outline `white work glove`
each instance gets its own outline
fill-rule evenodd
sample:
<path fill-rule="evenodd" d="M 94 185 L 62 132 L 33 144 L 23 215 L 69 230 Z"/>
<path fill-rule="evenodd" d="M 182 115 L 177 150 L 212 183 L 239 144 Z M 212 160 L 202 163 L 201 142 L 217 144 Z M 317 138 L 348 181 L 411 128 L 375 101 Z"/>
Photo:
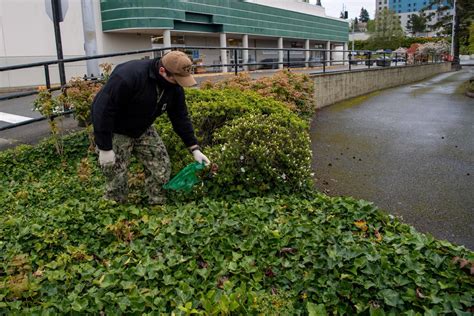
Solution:
<path fill-rule="evenodd" d="M 116 160 L 114 151 L 112 150 L 104 151 L 106 150 L 99 150 L 99 162 L 100 166 L 104 167 L 108 166 L 112 166 L 115 164 L 115 160 Z"/>
<path fill-rule="evenodd" d="M 193 149 L 192 153 L 195 160 L 200 163 L 204 163 L 206 166 L 210 164 L 210 162 L 208 158 L 198 149 L 194 150 Z"/>

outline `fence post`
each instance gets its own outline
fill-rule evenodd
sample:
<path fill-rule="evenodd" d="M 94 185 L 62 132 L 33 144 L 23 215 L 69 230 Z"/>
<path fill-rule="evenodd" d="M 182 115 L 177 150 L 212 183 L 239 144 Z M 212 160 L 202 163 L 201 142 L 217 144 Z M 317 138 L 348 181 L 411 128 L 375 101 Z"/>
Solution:
<path fill-rule="evenodd" d="M 234 59 L 235 75 L 239 74 L 238 73 L 238 56 L 237 49 L 234 49 Z"/>
<path fill-rule="evenodd" d="M 287 53 L 287 68 L 289 71 L 290 67 L 290 50 L 288 50 Z"/>
<path fill-rule="evenodd" d="M 324 51 L 323 58 L 323 73 L 327 72 L 326 71 L 326 62 L 327 56 L 326 58 L 327 53 L 328 52 Z"/>
<path fill-rule="evenodd" d="M 50 78 L 49 69 L 49 68 L 47 64 L 44 65 L 45 76 L 46 86 L 48 90 L 51 88 Z"/>
<path fill-rule="evenodd" d="M 405 53 L 405 67 L 407 65 L 408 59 L 408 53 Z"/>
<path fill-rule="evenodd" d="M 350 53 L 348 54 L 349 66 L 349 71 L 351 71 L 351 65 L 352 57 L 352 53 Z"/>
<path fill-rule="evenodd" d="M 368 52 L 368 66 L 369 70 L 371 66 L 371 56 L 372 52 Z"/>
<path fill-rule="evenodd" d="M 395 54 L 395 66 L 397 66 L 398 58 L 396 51 Z"/>

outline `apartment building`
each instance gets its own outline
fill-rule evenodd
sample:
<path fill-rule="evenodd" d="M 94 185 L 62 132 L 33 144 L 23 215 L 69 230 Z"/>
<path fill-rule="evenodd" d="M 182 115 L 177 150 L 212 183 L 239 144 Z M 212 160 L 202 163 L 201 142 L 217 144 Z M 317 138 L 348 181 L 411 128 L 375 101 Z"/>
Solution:
<path fill-rule="evenodd" d="M 428 27 L 427 32 L 421 35 L 428 36 L 436 36 L 439 30 L 433 28 L 432 26 L 441 18 L 446 14 L 451 14 L 448 12 L 436 12 L 437 7 L 435 6 L 430 10 L 425 10 L 429 4 L 431 0 L 376 0 L 376 14 L 382 10 L 387 9 L 391 10 L 397 14 L 400 20 L 403 30 L 410 36 L 409 32 L 407 29 L 407 24 L 409 20 L 411 15 L 415 14 L 420 15 L 422 10 L 424 10 L 423 14 L 426 16 L 431 16 L 431 20 L 428 20 Z M 445 6 L 449 3 L 445 2 Z"/>

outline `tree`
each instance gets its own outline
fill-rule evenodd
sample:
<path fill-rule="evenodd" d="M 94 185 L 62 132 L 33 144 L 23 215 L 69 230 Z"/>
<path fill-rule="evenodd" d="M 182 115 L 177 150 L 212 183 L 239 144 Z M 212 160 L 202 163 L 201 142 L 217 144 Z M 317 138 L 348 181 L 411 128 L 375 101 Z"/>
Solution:
<path fill-rule="evenodd" d="M 414 14 L 410 15 L 406 25 L 407 29 L 412 35 L 416 35 L 417 33 L 421 33 L 426 32 L 427 26 L 427 20 L 424 14 L 422 12 L 420 15 Z"/>
<path fill-rule="evenodd" d="M 369 46 L 375 49 L 395 49 L 399 47 L 404 37 L 404 33 L 399 19 L 395 12 L 388 9 L 384 9 L 378 13 L 375 20 L 375 25 L 374 29 L 371 33 L 369 40 L 370 43 Z"/>
<path fill-rule="evenodd" d="M 370 33 L 374 33 L 375 31 L 375 20 L 369 20 L 367 23 L 367 31 Z"/>
<path fill-rule="evenodd" d="M 367 23 L 368 22 L 370 18 L 369 13 L 366 9 L 362 7 L 360 12 L 359 21 L 365 23 Z"/>
<path fill-rule="evenodd" d="M 470 36 L 469 39 L 468 54 L 474 54 L 474 22 L 472 22 L 469 29 Z"/>
<path fill-rule="evenodd" d="M 430 14 L 429 19 L 435 15 L 439 17 L 436 23 L 434 23 L 433 28 L 441 30 L 441 32 L 447 35 L 452 35 L 453 27 L 453 13 L 452 9 L 454 6 L 454 2 L 456 1 L 456 18 L 454 22 L 453 51 L 454 63 L 459 63 L 459 58 L 460 46 L 469 46 L 469 28 L 474 19 L 474 1 L 470 0 L 430 0 L 425 10 L 435 10 L 435 12 Z"/>

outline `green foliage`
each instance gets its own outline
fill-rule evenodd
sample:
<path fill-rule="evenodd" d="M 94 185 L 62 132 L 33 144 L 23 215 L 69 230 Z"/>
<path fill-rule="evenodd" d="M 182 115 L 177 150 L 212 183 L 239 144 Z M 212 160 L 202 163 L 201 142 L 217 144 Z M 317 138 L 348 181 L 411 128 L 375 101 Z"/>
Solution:
<path fill-rule="evenodd" d="M 468 50 L 468 54 L 474 54 L 474 22 L 471 22 L 471 24 L 469 28 L 469 39 Z"/>
<path fill-rule="evenodd" d="M 367 23 L 370 19 L 369 12 L 363 7 L 362 7 L 360 12 L 359 19 L 360 22 Z"/>
<path fill-rule="evenodd" d="M 315 99 L 313 82 L 308 75 L 295 73 L 287 70 L 276 72 L 273 76 L 268 77 L 264 77 L 254 80 L 247 74 L 239 74 L 238 76 L 232 77 L 226 80 L 214 83 L 210 82 L 203 83 L 202 87 L 203 89 L 215 87 L 220 89 L 229 88 L 240 90 L 252 90 L 265 97 L 270 97 L 286 104 L 289 109 L 297 114 L 301 117 L 308 120 L 314 115 L 315 109 Z"/>
<path fill-rule="evenodd" d="M 380 49 L 388 49 L 395 50 L 400 47 L 409 48 L 412 44 L 419 43 L 417 44 L 432 43 L 436 43 L 442 41 L 451 40 L 447 38 L 415 37 L 404 37 L 404 38 L 391 41 L 380 41 L 373 39 L 368 40 L 364 41 L 355 41 L 355 50 L 369 50 L 374 51 Z"/>
<path fill-rule="evenodd" d="M 2 174 L 0 197 L 2 212 L 0 216 L 0 314 L 144 314 L 238 314 L 291 315 L 298 314 L 321 315 L 327 314 L 410 313 L 450 314 L 465 312 L 473 305 L 473 279 L 464 268 L 472 266 L 473 253 L 444 241 L 437 241 L 382 213 L 369 203 L 348 198 L 331 198 L 320 194 L 292 195 L 285 196 L 271 195 L 246 199 L 204 199 L 189 203 L 175 203 L 153 208 L 139 204 L 117 204 L 101 200 L 103 179 L 93 157 L 70 161 L 65 165 L 51 167 L 13 181 Z M 18 169 L 34 169 L 29 160 L 38 153 L 31 149 L 23 149 L 15 164 Z M 9 153 L 0 153 L 0 161 L 6 166 Z M 88 143 L 84 134 L 82 142 Z"/>
<path fill-rule="evenodd" d="M 225 89 L 191 89 L 187 91 L 188 108 L 200 143 L 211 160 L 219 166 L 219 171 L 215 177 L 208 179 L 200 189 L 194 189 L 194 194 L 214 195 L 233 194 L 256 195 L 270 190 L 290 192 L 305 190 L 310 182 L 310 163 L 311 155 L 308 134 L 308 124 L 294 114 L 281 102 L 266 98 L 252 91 L 242 91 L 231 88 Z M 191 157 L 179 138 L 173 131 L 167 117 L 160 117 L 155 125 L 167 148 L 172 162 L 172 175 L 176 173 L 190 163 Z"/>
<path fill-rule="evenodd" d="M 234 89 L 186 89 L 186 95 L 188 108 L 198 141 L 205 150 L 210 147 L 215 145 L 214 136 L 216 132 L 234 119 L 242 116 L 248 113 L 262 114 L 281 113 L 291 114 L 284 104 L 269 98 L 264 98 L 255 92 L 249 91 L 242 91 Z M 172 162 L 172 174 L 175 174 L 191 162 L 191 157 L 181 140 L 174 132 L 167 116 L 163 115 L 156 120 L 155 125 L 161 137 L 165 143 Z"/>
<path fill-rule="evenodd" d="M 59 132 L 58 123 L 53 116 L 62 113 L 66 110 L 73 110 L 73 114 L 78 123 L 86 128 L 89 138 L 89 149 L 92 150 L 94 146 L 92 126 L 90 126 L 90 120 L 91 106 L 94 98 L 109 78 L 112 68 L 112 64 L 105 63 L 99 65 L 103 71 L 102 78 L 99 80 L 87 81 L 79 77 L 71 79 L 61 92 L 61 93 L 55 96 L 45 87 L 40 87 L 38 95 L 34 102 L 34 109 L 45 117 L 50 118 L 49 123 L 52 135 L 56 143 L 56 149 L 59 155 L 63 155 L 63 145 L 61 142 L 61 136 Z"/>
<path fill-rule="evenodd" d="M 375 19 L 375 30 L 371 36 L 373 38 L 380 39 L 384 39 L 391 40 L 401 38 L 404 36 L 403 30 L 399 19 L 395 12 L 389 9 L 382 9 L 377 15 Z"/>
<path fill-rule="evenodd" d="M 51 92 L 44 87 L 40 87 L 39 89 L 37 98 L 34 101 L 34 110 L 38 111 L 43 117 L 48 118 L 48 123 L 50 127 L 52 139 L 53 139 L 57 154 L 62 156 L 64 147 L 62 141 L 60 128 L 58 126 L 58 121 L 53 117 L 56 115 L 64 111 L 63 99 L 62 95 L 57 96 L 53 96 Z"/>
<path fill-rule="evenodd" d="M 208 186 L 211 192 L 229 192 L 253 194 L 261 194 L 265 192 L 299 191 L 309 188 L 312 184 L 310 175 L 311 161 L 310 141 L 307 133 L 308 127 L 306 123 L 298 118 L 282 114 L 263 115 L 259 114 L 250 114 L 234 120 L 216 134 L 217 145 L 208 150 L 210 159 L 218 164 L 219 172 Z"/>
<path fill-rule="evenodd" d="M 418 33 L 421 33 L 426 32 L 427 28 L 427 20 L 426 16 L 422 13 L 420 14 L 414 14 L 410 15 L 406 26 L 408 31 L 414 35 Z"/>
<path fill-rule="evenodd" d="M 474 93 L 474 80 L 471 80 L 468 85 L 467 90 L 468 91 L 472 93 Z"/>
<path fill-rule="evenodd" d="M 104 180 L 94 156 L 87 152 L 88 140 L 85 131 L 63 138 L 64 154 L 59 157 L 51 140 L 34 147 L 23 146 L 0 153 L 0 309 L 0 314 L 106 314 L 246 315 L 407 314 L 467 314 L 474 304 L 472 271 L 474 264 L 474 254 L 465 249 L 420 233 L 381 212 L 369 202 L 348 198 L 333 198 L 304 189 L 309 183 L 310 155 L 306 121 L 295 115 L 281 102 L 264 98 L 255 93 L 230 90 L 189 90 L 189 108 L 199 136 L 206 140 L 206 151 L 221 167 L 217 175 L 205 181 L 193 202 L 172 195 L 168 205 L 151 207 L 140 202 L 140 179 L 130 177 L 129 182 L 132 197 L 129 205 L 102 200 Z M 157 124 L 172 156 L 179 163 L 180 142 L 171 131 L 171 126 L 163 117 Z"/>

